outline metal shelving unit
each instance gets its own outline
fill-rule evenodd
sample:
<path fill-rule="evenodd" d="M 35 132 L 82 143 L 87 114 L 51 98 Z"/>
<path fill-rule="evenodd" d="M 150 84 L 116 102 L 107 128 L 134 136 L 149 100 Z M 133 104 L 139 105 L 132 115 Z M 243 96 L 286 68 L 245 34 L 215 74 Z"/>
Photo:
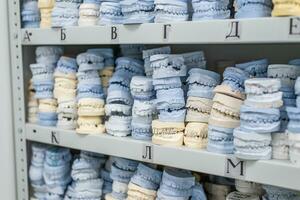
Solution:
<path fill-rule="evenodd" d="M 79 135 L 72 131 L 67 131 L 49 127 L 44 127 L 26 123 L 26 94 L 25 94 L 29 71 L 28 65 L 34 58 L 34 48 L 38 45 L 65 45 L 69 50 L 77 47 L 81 48 L 87 45 L 112 45 L 133 43 L 138 44 L 161 44 L 184 45 L 185 50 L 192 46 L 198 45 L 209 51 L 208 56 L 209 61 L 213 56 L 211 52 L 216 51 L 216 58 L 222 52 L 230 57 L 237 56 L 244 59 L 246 54 L 255 57 L 262 55 L 271 55 L 274 51 L 273 60 L 285 62 L 293 56 L 297 55 L 300 49 L 300 18 L 273 18 L 234 20 L 219 20 L 211 21 L 158 24 L 125 25 L 107 26 L 81 27 L 46 29 L 21 29 L 20 22 L 20 1 L 16 0 L 9 1 L 12 75 L 14 106 L 14 129 L 17 179 L 18 187 L 18 199 L 25 200 L 29 199 L 27 166 L 28 160 L 27 152 L 29 152 L 27 144 L 33 141 L 95 152 L 164 165 L 172 166 L 210 174 L 242 179 L 291 189 L 300 190 L 300 166 L 293 165 L 287 161 L 275 161 L 277 160 L 251 162 L 238 160 L 232 156 L 223 155 L 211 153 L 204 150 L 193 150 L 184 147 L 180 148 L 166 147 L 155 145 L 150 142 L 137 141 L 129 137 L 125 138 L 112 137 L 108 135 Z M 291 53 L 281 55 L 279 49 L 285 52 L 289 51 Z M 229 46 L 230 53 L 223 46 Z"/>

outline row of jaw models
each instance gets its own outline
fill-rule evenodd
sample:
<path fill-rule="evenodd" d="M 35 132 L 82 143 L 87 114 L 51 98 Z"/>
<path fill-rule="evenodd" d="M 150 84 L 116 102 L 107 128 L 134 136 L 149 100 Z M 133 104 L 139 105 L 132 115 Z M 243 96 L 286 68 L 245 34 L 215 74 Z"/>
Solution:
<path fill-rule="evenodd" d="M 29 169 L 29 178 L 33 197 L 39 200 L 72 200 L 76 199 L 85 200 L 135 200 L 139 199 L 156 200 L 205 200 L 209 199 L 218 200 L 258 200 L 262 198 L 266 200 L 284 200 L 288 199 L 295 200 L 299 200 L 299 196 L 293 191 L 272 186 L 266 185 L 261 185 L 256 183 L 196 173 L 191 171 L 149 164 L 117 157 L 108 156 L 84 151 L 72 151 L 69 149 L 38 144 L 33 143 L 32 146 L 32 154 Z"/>
<path fill-rule="evenodd" d="M 145 50 L 145 46 L 139 45 L 121 45 L 121 56 L 114 60 L 114 53 L 112 49 L 89 49 L 75 58 L 63 56 L 63 50 L 58 47 L 37 47 L 36 52 L 36 63 L 29 65 L 33 75 L 30 87 L 28 106 L 28 122 L 46 126 L 56 126 L 62 129 L 75 130 L 79 134 L 97 134 L 106 133 L 113 136 L 120 137 L 132 136 L 134 139 L 151 141 L 156 144 L 170 146 L 185 146 L 197 149 L 206 149 L 211 152 L 226 154 L 234 154 L 240 158 L 249 160 L 270 159 L 290 159 L 295 163 L 299 163 L 299 139 L 296 134 L 300 132 L 298 123 L 300 119 L 300 112 L 298 108 L 291 108 L 300 106 L 300 97 L 296 101 L 296 97 L 300 92 L 300 79 L 296 82 L 299 72 L 300 59 L 291 60 L 288 64 L 270 64 L 266 58 L 239 64 L 230 63 L 230 67 L 216 69 L 223 74 L 223 82 L 217 72 L 206 70 L 206 61 L 203 51 L 180 54 L 172 54 L 169 46 Z"/>
<path fill-rule="evenodd" d="M 78 26 L 88 26 L 112 24 L 121 24 L 154 23 L 178 22 L 191 20 L 195 21 L 215 19 L 244 18 L 254 18 L 276 16 L 298 16 L 300 13 L 300 7 L 295 0 L 286 1 L 276 0 L 260 0 L 192 0 L 190 6 L 188 0 L 108 0 L 55 0 L 35 0 L 31 1 L 24 1 L 22 8 L 22 22 L 24 28 L 40 28 Z"/>

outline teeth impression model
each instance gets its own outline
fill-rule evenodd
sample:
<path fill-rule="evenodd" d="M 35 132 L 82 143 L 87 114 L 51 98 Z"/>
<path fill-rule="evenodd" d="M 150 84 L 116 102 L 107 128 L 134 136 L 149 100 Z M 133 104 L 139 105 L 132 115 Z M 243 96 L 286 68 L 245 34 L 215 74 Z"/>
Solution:
<path fill-rule="evenodd" d="M 240 106 L 242 105 L 243 101 L 229 96 L 217 93 L 214 98 L 211 113 L 209 120 L 209 124 L 211 125 L 220 126 L 226 128 L 235 128 L 240 125 L 240 120 L 239 118 L 240 114 Z"/>
<path fill-rule="evenodd" d="M 208 123 L 211 111 L 212 105 L 213 105 L 213 101 L 210 99 L 195 97 L 188 97 L 186 106 L 187 108 L 187 113 L 185 121 L 188 122 L 199 122 Z"/>
<path fill-rule="evenodd" d="M 152 121 L 152 130 L 153 134 L 152 141 L 155 144 L 169 146 L 181 146 L 183 143 L 183 139 L 185 126 L 183 122 L 161 122 L 157 120 L 153 120 L 155 121 Z"/>
<path fill-rule="evenodd" d="M 271 143 L 272 137 L 271 139 L 271 134 L 269 133 L 260 134 L 255 132 L 244 131 L 239 128 L 235 128 L 237 129 L 234 129 L 234 139 L 235 153 L 234 151 L 235 156 L 241 159 L 248 160 L 250 160 L 271 159 L 272 153 L 272 149 L 270 145 Z"/>
<path fill-rule="evenodd" d="M 268 133 L 275 132 L 280 130 L 280 113 L 279 109 L 271 108 L 261 108 L 259 109 L 243 105 L 241 107 L 240 113 L 240 118 L 241 128 L 245 130 L 252 131 L 258 133 Z"/>
<path fill-rule="evenodd" d="M 248 73 L 249 73 L 250 78 L 260 78 L 267 77 L 268 63 L 269 63 L 267 59 L 259 59 L 261 60 L 256 60 L 244 63 L 237 64 L 234 66 L 245 71 Z"/>
<path fill-rule="evenodd" d="M 206 148 L 207 144 L 208 130 L 208 125 L 205 123 L 188 123 L 185 129 L 184 140 L 185 147 L 186 146 L 192 148 L 198 149 L 202 149 Z"/>
<path fill-rule="evenodd" d="M 247 95 L 247 99 L 245 101 L 245 105 L 248 106 L 259 108 L 278 108 L 282 106 L 283 104 L 282 97 L 283 93 L 279 91 L 281 87 L 281 84 L 279 79 L 264 78 L 252 78 L 254 79 L 249 79 L 245 81 L 245 91 Z"/>

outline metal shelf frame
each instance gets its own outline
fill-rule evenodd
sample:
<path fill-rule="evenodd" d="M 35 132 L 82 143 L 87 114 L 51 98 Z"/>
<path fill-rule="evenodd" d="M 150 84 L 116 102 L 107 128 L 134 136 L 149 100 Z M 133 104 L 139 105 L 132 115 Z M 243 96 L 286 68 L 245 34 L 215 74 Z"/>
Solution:
<path fill-rule="evenodd" d="M 9 11 L 9 15 L 10 53 L 11 57 L 12 89 L 13 104 L 14 118 L 14 129 L 15 151 L 16 172 L 17 194 L 17 199 L 22 200 L 28 200 L 29 198 L 28 180 L 27 159 L 27 144 L 25 134 L 25 124 L 26 120 L 25 115 L 26 109 L 25 111 L 24 80 L 22 53 L 21 27 L 20 14 L 20 0 L 8 0 Z"/>
<path fill-rule="evenodd" d="M 300 44 L 300 18 L 296 17 L 231 20 L 220 20 L 196 22 L 190 22 L 159 24 L 120 25 L 85 27 L 76 27 L 45 29 L 21 29 L 20 10 L 20 0 L 9 0 L 10 44 L 11 62 L 13 90 L 15 150 L 17 182 L 17 199 L 24 200 L 29 200 L 28 177 L 27 169 L 29 162 L 27 158 L 28 149 L 27 142 L 33 141 L 95 152 L 164 165 L 176 167 L 211 174 L 236 178 L 293 189 L 300 190 L 300 167 L 285 161 L 279 161 L 273 160 L 252 162 L 241 161 L 229 156 L 211 153 L 204 150 L 192 150 L 184 147 L 180 148 L 166 147 L 155 145 L 150 142 L 137 141 L 130 138 L 118 138 L 107 135 L 79 135 L 72 131 L 67 131 L 49 127 L 43 127 L 26 123 L 25 89 L 25 72 L 23 67 L 25 46 L 48 45 L 102 45 L 135 44 L 215 44 L 289 44 Z"/>

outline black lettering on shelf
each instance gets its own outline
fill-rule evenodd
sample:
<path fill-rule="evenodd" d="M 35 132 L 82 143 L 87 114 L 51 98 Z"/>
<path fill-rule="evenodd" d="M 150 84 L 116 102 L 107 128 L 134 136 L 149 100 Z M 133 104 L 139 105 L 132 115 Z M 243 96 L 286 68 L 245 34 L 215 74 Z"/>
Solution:
<path fill-rule="evenodd" d="M 26 30 L 24 36 L 23 41 L 26 42 L 31 42 L 31 39 L 32 33 Z"/>
<path fill-rule="evenodd" d="M 300 35 L 300 18 L 298 17 L 294 18 L 290 18 L 289 31 L 289 35 Z"/>
<path fill-rule="evenodd" d="M 230 24 L 229 32 L 228 33 L 225 38 L 226 39 L 240 39 L 240 25 L 239 21 L 232 21 Z"/>
<path fill-rule="evenodd" d="M 117 27 L 113 26 L 111 28 L 111 40 L 116 40 L 118 38 Z"/>

